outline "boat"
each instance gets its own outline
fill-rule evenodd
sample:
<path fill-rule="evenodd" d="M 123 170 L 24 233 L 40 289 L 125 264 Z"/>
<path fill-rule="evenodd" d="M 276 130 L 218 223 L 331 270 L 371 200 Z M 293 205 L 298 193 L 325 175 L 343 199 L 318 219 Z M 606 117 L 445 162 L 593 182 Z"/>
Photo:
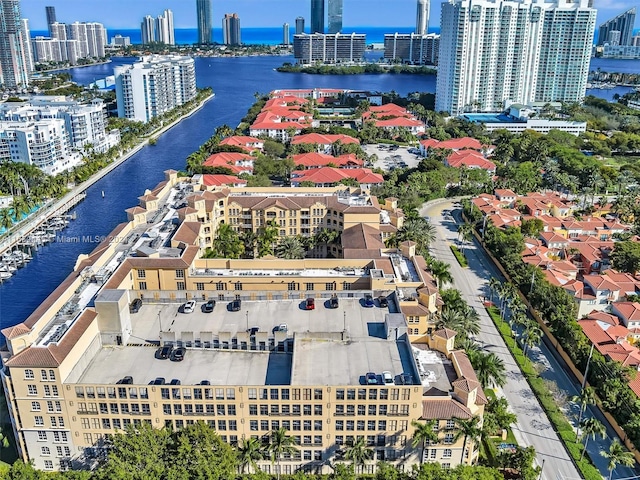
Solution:
<path fill-rule="evenodd" d="M 12 277 L 12 274 L 7 272 L 0 271 L 0 281 L 8 279 Z"/>

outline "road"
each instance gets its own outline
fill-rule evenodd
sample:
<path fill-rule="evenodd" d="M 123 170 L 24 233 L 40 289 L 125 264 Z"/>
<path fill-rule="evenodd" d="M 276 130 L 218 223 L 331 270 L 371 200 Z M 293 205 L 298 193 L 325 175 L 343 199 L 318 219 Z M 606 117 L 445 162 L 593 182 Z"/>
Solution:
<path fill-rule="evenodd" d="M 454 208 L 453 200 L 426 203 L 419 213 L 423 216 L 428 216 L 436 231 L 436 240 L 430 249 L 433 256 L 450 264 L 455 289 L 460 290 L 466 301 L 477 310 L 481 321 L 481 333 L 475 337 L 486 351 L 495 352 L 505 363 L 507 384 L 501 389 L 518 419 L 513 431 L 519 443 L 526 446 L 532 445 L 536 448 L 538 465 L 544 465 L 541 478 L 546 480 L 577 479 L 581 477 L 548 419 L 482 304 L 482 297 L 489 297 L 488 281 L 492 276 L 503 278 L 478 244 L 468 245 L 465 250 L 469 267 L 464 269 L 458 264 L 449 247 L 457 238 L 458 223 L 452 216 L 442 217 L 442 210 Z M 568 398 L 578 393 L 580 386 L 560 365 L 546 345 L 543 343 L 530 351 L 529 356 L 546 367 L 541 376 L 555 382 Z M 603 476 L 608 476 L 607 461 L 598 452 L 608 449 L 614 434 L 609 427 L 608 436 L 604 439 L 590 440 L 588 451 Z M 614 473 L 614 478 L 627 478 L 636 475 L 633 469 L 619 466 Z M 577 418 L 577 406 L 570 404 L 574 413 Z M 594 412 L 588 411 L 585 416 L 592 416 Z M 597 417 L 606 424 L 604 418 Z"/>

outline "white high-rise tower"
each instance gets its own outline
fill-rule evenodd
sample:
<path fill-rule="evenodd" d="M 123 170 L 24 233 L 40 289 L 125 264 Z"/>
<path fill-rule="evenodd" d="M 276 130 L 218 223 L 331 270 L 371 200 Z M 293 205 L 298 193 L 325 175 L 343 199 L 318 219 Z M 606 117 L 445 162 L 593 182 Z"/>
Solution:
<path fill-rule="evenodd" d="M 418 0 L 417 3 L 416 28 L 415 33 L 422 35 L 427 34 L 429 22 L 430 8 L 430 0 Z"/>
<path fill-rule="evenodd" d="M 590 53 L 595 25 L 596 10 L 589 6 L 589 0 L 556 0 L 552 2 L 541 0 L 451 0 L 442 4 L 440 49 L 436 93 L 436 110 L 457 114 L 474 111 L 501 111 L 506 100 L 525 104 L 535 101 L 548 101 L 580 102 L 585 95 Z"/>
<path fill-rule="evenodd" d="M 20 13 L 20 4 L 19 0 L 0 0 L 0 84 L 6 87 L 26 87 L 29 83 L 29 62 L 26 57 L 25 46 L 25 36 L 26 32 L 23 31 L 23 24 Z"/>

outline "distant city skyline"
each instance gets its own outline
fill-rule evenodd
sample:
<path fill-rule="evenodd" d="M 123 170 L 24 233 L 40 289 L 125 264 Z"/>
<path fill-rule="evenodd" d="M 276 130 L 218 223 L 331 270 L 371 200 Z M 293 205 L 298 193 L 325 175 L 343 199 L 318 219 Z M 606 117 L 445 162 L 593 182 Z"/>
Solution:
<path fill-rule="evenodd" d="M 21 5 L 22 17 L 29 19 L 31 30 L 47 30 L 45 6 L 55 6 L 58 21 L 71 22 L 76 20 L 102 22 L 107 28 L 130 29 L 139 28 L 140 20 L 151 11 L 169 9 L 174 12 L 175 28 L 197 28 L 195 0 L 110 0 L 110 2 L 88 2 L 84 0 L 22 0 Z M 219 19 L 229 12 L 236 12 L 241 16 L 244 27 L 280 27 L 285 21 L 293 25 L 296 17 L 301 16 L 308 20 L 310 13 L 310 0 L 217 0 L 212 2 L 213 18 Z M 344 28 L 365 26 L 378 27 L 415 27 L 416 19 L 416 0 L 344 0 L 343 17 Z M 633 5 L 619 0 L 596 0 L 596 7 L 598 11 L 597 20 L 598 25 L 623 12 Z M 439 26 L 441 1 L 432 0 L 429 26 Z M 214 25 L 219 25 L 219 20 L 215 20 Z"/>

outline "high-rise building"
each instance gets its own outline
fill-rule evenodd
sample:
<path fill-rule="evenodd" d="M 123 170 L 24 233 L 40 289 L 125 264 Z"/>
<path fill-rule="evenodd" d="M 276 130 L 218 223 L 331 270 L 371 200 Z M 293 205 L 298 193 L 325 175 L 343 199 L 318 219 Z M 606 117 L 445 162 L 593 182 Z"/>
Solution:
<path fill-rule="evenodd" d="M 51 38 L 56 40 L 67 41 L 67 31 L 66 24 L 57 22 L 55 22 L 51 24 L 50 23 L 49 27 Z"/>
<path fill-rule="evenodd" d="M 325 0 L 311 0 L 311 34 L 320 33 L 320 34 L 324 33 L 324 27 L 325 23 L 324 14 L 324 4 Z"/>
<path fill-rule="evenodd" d="M 196 95 L 195 70 L 194 61 L 191 57 L 173 55 L 175 56 L 156 56 L 142 57 L 141 61 L 130 65 L 125 65 L 114 68 L 118 115 L 125 118 L 145 122 L 193 99 Z"/>
<path fill-rule="evenodd" d="M 438 61 L 438 53 L 440 41 L 440 36 L 434 33 L 422 35 L 417 33 L 405 34 L 396 33 L 394 34 L 385 34 L 384 39 L 384 58 L 389 61 L 394 62 L 409 63 L 417 65 L 437 65 Z"/>
<path fill-rule="evenodd" d="M 7 87 L 26 87 L 29 83 L 29 62 L 26 57 L 25 46 L 26 43 L 23 30 L 20 11 L 20 0 L 0 0 L 0 85 Z"/>
<path fill-rule="evenodd" d="M 143 18 L 141 25 L 141 41 L 142 45 L 151 43 L 156 42 L 155 19 L 149 15 L 148 15 Z"/>
<path fill-rule="evenodd" d="M 34 58 L 32 49 L 30 32 L 29 23 L 28 19 L 21 19 L 23 36 L 22 34 L 24 54 L 27 67 L 27 70 L 31 75 L 34 71 Z"/>
<path fill-rule="evenodd" d="M 305 18 L 300 16 L 295 19 L 295 35 L 304 33 L 305 25 Z"/>
<path fill-rule="evenodd" d="M 290 28 L 288 23 L 284 23 L 283 26 L 283 45 L 289 45 L 290 43 Z"/>
<path fill-rule="evenodd" d="M 550 2 L 543 0 L 451 0 L 442 4 L 439 61 L 436 91 L 436 109 L 456 115 L 471 111 L 501 111 L 506 100 L 519 103 L 562 101 L 567 102 L 580 102 L 585 95 L 591 46 L 595 24 L 596 10 L 588 6 L 590 0 L 557 0 Z"/>
<path fill-rule="evenodd" d="M 430 8 L 430 0 L 418 0 L 417 3 L 416 28 L 415 33 L 422 35 L 426 35 L 428 31 Z"/>
<path fill-rule="evenodd" d="M 46 11 L 46 15 L 47 25 L 48 25 L 50 34 L 51 34 L 51 30 L 50 27 L 52 24 L 57 22 L 56 12 L 54 6 L 47 6 L 45 7 Z"/>
<path fill-rule="evenodd" d="M 129 36 L 123 36 L 119 34 L 116 34 L 111 40 L 111 45 L 114 46 L 126 46 L 124 47 L 131 45 L 131 40 Z"/>
<path fill-rule="evenodd" d="M 614 18 L 607 21 L 599 26 L 597 46 L 601 46 L 607 43 L 611 43 L 610 34 L 612 31 L 616 31 L 620 32 L 619 45 L 631 45 L 636 14 L 636 8 L 634 7 L 619 15 Z"/>
<path fill-rule="evenodd" d="M 317 62 L 330 63 L 350 63 L 362 61 L 366 45 L 366 35 L 353 33 L 351 34 L 308 34 L 294 35 L 294 58 L 301 64 L 308 64 Z"/>
<path fill-rule="evenodd" d="M 342 18 L 343 12 L 343 0 L 328 0 L 328 33 L 331 34 L 341 33 L 343 26 Z"/>
<path fill-rule="evenodd" d="M 211 0 L 196 0 L 198 29 L 198 44 L 208 44 L 212 43 L 212 17 Z"/>
<path fill-rule="evenodd" d="M 225 14 L 222 22 L 223 32 L 223 43 L 226 45 L 241 45 L 241 37 L 240 20 L 237 14 L 233 13 L 234 14 Z"/>

